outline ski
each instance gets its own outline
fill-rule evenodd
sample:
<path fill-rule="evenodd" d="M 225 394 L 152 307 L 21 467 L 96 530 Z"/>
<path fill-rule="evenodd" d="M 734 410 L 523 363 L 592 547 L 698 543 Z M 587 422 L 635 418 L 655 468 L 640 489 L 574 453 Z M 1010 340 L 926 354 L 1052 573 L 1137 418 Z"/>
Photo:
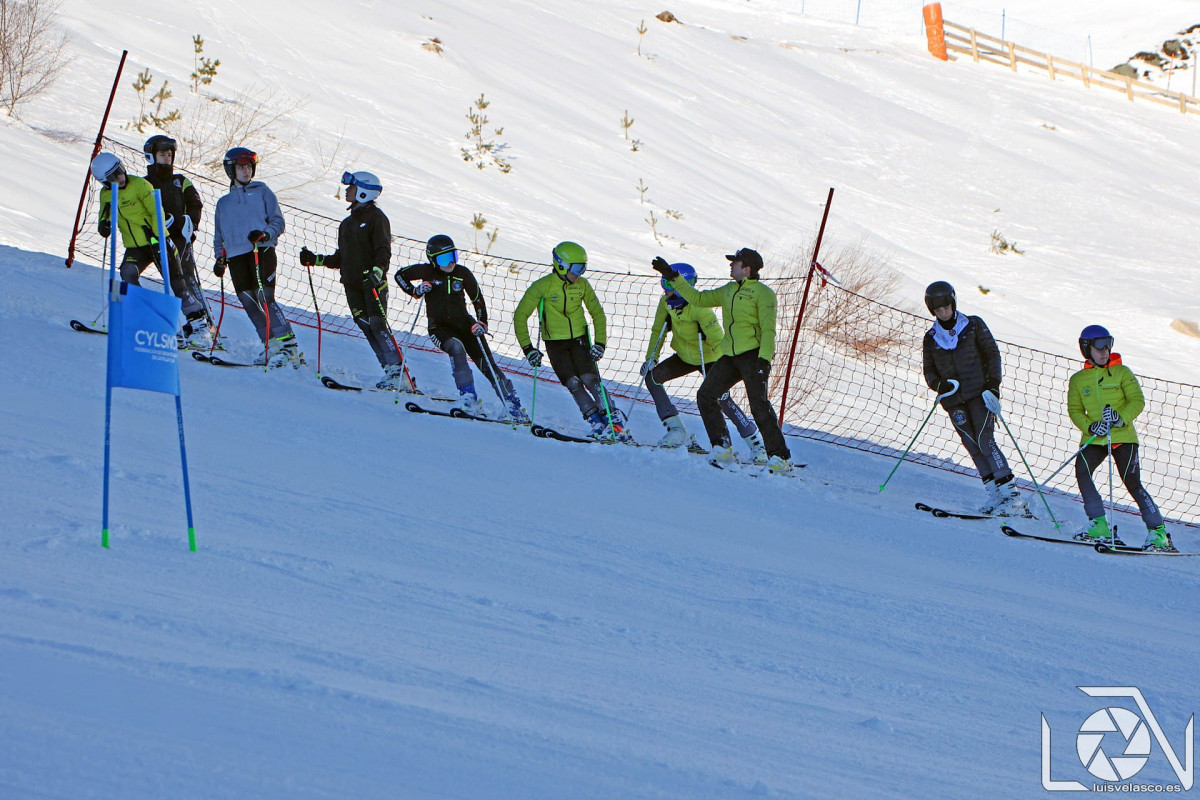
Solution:
<path fill-rule="evenodd" d="M 496 419 L 483 416 L 470 414 L 457 406 L 444 411 L 424 407 L 412 401 L 407 401 L 404 408 L 411 412 L 462 419 L 501 424 L 513 427 L 528 424 L 507 419 Z"/>
<path fill-rule="evenodd" d="M 388 389 L 380 389 L 376 387 L 363 387 L 344 384 L 327 375 L 320 376 L 322 385 L 331 390 L 361 392 L 365 391 L 383 393 L 391 395 L 408 394 L 416 396 L 425 397 L 430 400 L 442 402 L 456 402 L 461 398 L 441 396 L 427 396 L 421 391 L 402 392 Z"/>
<path fill-rule="evenodd" d="M 609 445 L 618 443 L 612 440 L 605 440 L 581 437 L 566 434 L 545 426 L 537 425 L 531 425 L 531 431 L 533 435 L 540 438 L 551 439 L 559 441 L 589 444 L 604 444 Z"/>
<path fill-rule="evenodd" d="M 1000 530 L 1008 537 L 1029 539 L 1047 542 L 1091 547 L 1095 546 L 1093 542 L 1082 541 L 1074 539 L 1068 539 L 1053 537 L 1042 536 L 1020 532 L 1007 525 L 1003 525 Z"/>
<path fill-rule="evenodd" d="M 261 367 L 261 364 L 250 364 L 228 361 L 222 358 L 215 356 L 196 350 L 192 350 L 191 353 L 194 359 L 203 363 L 209 363 L 216 366 L 227 367 Z"/>
<path fill-rule="evenodd" d="M 88 333 L 102 335 L 107 335 L 107 331 L 90 326 L 76 319 L 72 319 L 69 323 L 71 328 L 76 331 L 84 333 Z"/>
<path fill-rule="evenodd" d="M 1200 553 L 1190 552 L 1181 552 L 1177 550 L 1147 550 L 1136 547 L 1124 546 L 1112 546 L 1105 543 L 1101 542 L 1093 545 L 1094 549 L 1099 553 L 1121 555 L 1164 556 L 1187 557 L 1196 556 L 1200 556 Z"/>
<path fill-rule="evenodd" d="M 957 512 L 929 506 L 918 501 L 915 505 L 916 510 L 927 512 L 938 518 L 951 518 L 969 520 L 1016 519 L 1016 518 L 1037 519 L 1028 509 L 1023 515 L 991 515 L 975 513 Z"/>

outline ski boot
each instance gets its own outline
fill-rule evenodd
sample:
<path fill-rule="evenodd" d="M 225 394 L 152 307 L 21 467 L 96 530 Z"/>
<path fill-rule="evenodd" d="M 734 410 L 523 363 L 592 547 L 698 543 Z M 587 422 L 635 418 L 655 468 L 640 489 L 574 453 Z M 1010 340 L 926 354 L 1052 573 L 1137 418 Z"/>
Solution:
<path fill-rule="evenodd" d="M 767 468 L 774 474 L 785 475 L 790 473 L 792 469 L 790 462 L 786 459 L 780 456 L 771 456 L 766 464 Z"/>
<path fill-rule="evenodd" d="M 1143 550 L 1150 550 L 1166 552 L 1176 552 L 1176 549 L 1169 534 L 1166 530 L 1165 525 L 1160 525 L 1155 528 L 1149 529 L 1145 542 L 1143 546 Z"/>
<path fill-rule="evenodd" d="M 767 465 L 769 460 L 760 431 L 756 430 L 753 434 L 743 437 L 744 441 L 749 449 L 753 463 L 760 465 Z"/>
<path fill-rule="evenodd" d="M 666 434 L 658 441 L 657 446 L 667 448 L 677 448 L 688 444 L 689 440 L 689 436 L 678 414 L 662 420 L 667 430 Z"/>
<path fill-rule="evenodd" d="M 1118 546 L 1125 546 L 1123 541 L 1118 538 L 1114 539 L 1113 534 L 1105 517 L 1100 517 L 1091 520 L 1090 527 L 1074 535 L 1073 539 L 1093 544 L 1098 543 L 1112 543 Z"/>

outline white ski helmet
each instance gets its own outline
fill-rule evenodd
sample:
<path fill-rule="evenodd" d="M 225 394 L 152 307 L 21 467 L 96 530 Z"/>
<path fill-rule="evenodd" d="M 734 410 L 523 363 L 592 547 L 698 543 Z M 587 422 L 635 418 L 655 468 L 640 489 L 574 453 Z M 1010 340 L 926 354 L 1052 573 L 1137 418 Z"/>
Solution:
<path fill-rule="evenodd" d="M 378 177 L 371 173 L 363 171 L 356 172 L 344 172 L 341 184 L 355 187 L 354 200 L 358 203 L 364 203 L 372 201 L 378 197 L 382 190 L 382 186 Z"/>
<path fill-rule="evenodd" d="M 90 166 L 90 171 L 96 180 L 106 185 L 111 183 L 118 172 L 125 172 L 124 167 L 120 159 L 112 153 L 102 152 L 93 159 Z"/>

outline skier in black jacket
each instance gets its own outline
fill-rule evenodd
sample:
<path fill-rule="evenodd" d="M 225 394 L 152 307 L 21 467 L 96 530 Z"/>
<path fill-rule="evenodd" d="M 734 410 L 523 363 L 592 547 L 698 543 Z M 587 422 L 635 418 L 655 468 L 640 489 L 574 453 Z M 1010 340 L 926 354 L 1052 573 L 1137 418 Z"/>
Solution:
<path fill-rule="evenodd" d="M 1000 411 L 999 391 L 1002 375 L 999 349 L 988 327 L 979 316 L 965 316 L 957 310 L 955 289 L 947 282 L 938 280 L 927 287 L 925 297 L 927 307 L 937 320 L 923 339 L 923 370 L 926 383 L 934 392 L 943 393 L 949 390 L 951 380 L 959 382 L 957 390 L 941 401 L 974 464 L 989 496 L 979 512 L 1004 516 L 1022 514 L 1027 506 L 1013 482 L 1013 474 L 995 439 L 994 422 Z"/>
<path fill-rule="evenodd" d="M 429 261 L 401 268 L 393 276 L 403 292 L 415 298 L 424 298 L 431 339 L 451 357 L 453 377 L 462 399 L 461 407 L 470 414 L 483 415 L 483 406 L 477 395 L 467 356 L 471 359 L 491 385 L 513 419 L 524 423 L 529 419 L 523 408 L 512 384 L 496 363 L 485 338 L 487 331 L 487 310 L 475 276 L 466 266 L 458 263 L 457 249 L 450 236 L 439 234 L 428 240 L 426 252 Z M 468 312 L 466 302 L 469 298 L 475 315 Z"/>
<path fill-rule="evenodd" d="M 387 291 L 386 275 L 391 255 L 390 223 L 385 213 L 374 202 L 383 189 L 379 180 L 373 173 L 360 171 L 355 173 L 345 172 L 342 177 L 350 212 L 339 226 L 337 251 L 329 255 L 316 255 L 304 247 L 300 253 L 300 263 L 305 266 L 319 266 L 340 269 L 342 283 L 353 319 L 363 332 L 385 374 L 375 387 L 395 391 L 413 391 L 414 387 L 405 369 L 402 354 L 386 321 Z"/>
<path fill-rule="evenodd" d="M 175 139 L 162 135 L 154 135 L 145 142 L 143 151 L 147 160 L 147 179 L 161 194 L 164 218 L 170 220 L 168 251 L 169 277 L 173 293 L 180 299 L 186 320 L 183 329 L 186 346 L 206 350 L 211 343 L 211 317 L 207 308 L 193 253 L 193 244 L 201 218 L 203 205 L 196 188 L 186 176 L 173 172 L 177 146 Z"/>

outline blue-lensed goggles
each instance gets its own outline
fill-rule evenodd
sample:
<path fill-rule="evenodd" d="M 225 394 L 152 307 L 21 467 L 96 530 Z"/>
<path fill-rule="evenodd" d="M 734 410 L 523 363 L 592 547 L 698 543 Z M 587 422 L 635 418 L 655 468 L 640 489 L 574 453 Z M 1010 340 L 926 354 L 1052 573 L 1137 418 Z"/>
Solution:
<path fill-rule="evenodd" d="M 582 263 L 574 263 L 560 262 L 562 266 L 566 269 L 566 271 L 577 276 L 582 276 L 586 270 L 587 267 L 586 262 Z"/>
<path fill-rule="evenodd" d="M 382 191 L 382 185 L 364 183 L 356 179 L 354 173 L 345 171 L 340 181 L 343 185 L 359 187 L 367 190 Z"/>
<path fill-rule="evenodd" d="M 457 252 L 454 248 L 440 253 L 429 255 L 433 264 L 439 267 L 445 267 L 453 264 L 457 264 Z"/>
<path fill-rule="evenodd" d="M 1115 339 L 1111 336 L 1092 339 L 1090 343 L 1091 347 L 1098 350 L 1111 349 L 1114 344 Z"/>
<path fill-rule="evenodd" d="M 660 279 L 660 283 L 664 291 L 669 293 L 675 291 L 674 287 L 670 284 L 672 283 L 665 278 Z"/>

